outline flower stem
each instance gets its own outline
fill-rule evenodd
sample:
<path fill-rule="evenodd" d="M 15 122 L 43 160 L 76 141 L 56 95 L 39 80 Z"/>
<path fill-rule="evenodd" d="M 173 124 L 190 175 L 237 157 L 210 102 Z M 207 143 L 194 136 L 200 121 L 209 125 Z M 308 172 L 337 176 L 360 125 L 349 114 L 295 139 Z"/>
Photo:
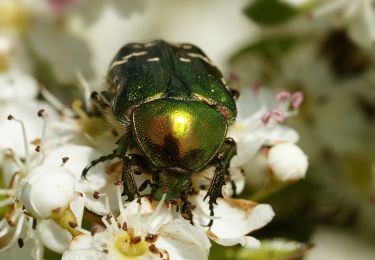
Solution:
<path fill-rule="evenodd" d="M 287 182 L 283 182 L 272 180 L 271 180 L 268 185 L 254 193 L 250 198 L 250 200 L 255 201 L 263 201 L 268 197 L 281 190 L 289 184 Z"/>

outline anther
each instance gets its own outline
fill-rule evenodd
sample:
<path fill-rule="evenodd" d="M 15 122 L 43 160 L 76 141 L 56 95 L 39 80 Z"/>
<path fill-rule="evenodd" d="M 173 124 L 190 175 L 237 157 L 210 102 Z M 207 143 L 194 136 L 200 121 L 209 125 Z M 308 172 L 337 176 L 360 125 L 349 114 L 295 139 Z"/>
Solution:
<path fill-rule="evenodd" d="M 19 238 L 18 240 L 18 244 L 19 248 L 23 248 L 24 244 L 24 242 L 22 238 Z"/>
<path fill-rule="evenodd" d="M 142 240 L 141 236 L 135 236 L 137 237 L 132 237 L 130 240 L 130 244 L 137 244 L 142 241 Z"/>
<path fill-rule="evenodd" d="M 44 115 L 45 109 L 40 109 L 37 113 L 38 117 L 42 117 Z"/>
<path fill-rule="evenodd" d="M 95 199 L 99 199 L 100 197 L 100 193 L 97 191 L 96 190 L 93 194 L 93 196 Z"/>
<path fill-rule="evenodd" d="M 158 235 L 148 233 L 145 237 L 145 241 L 149 243 L 155 243 L 158 237 Z"/>
<path fill-rule="evenodd" d="M 127 224 L 125 221 L 122 226 L 122 229 L 125 231 L 129 230 L 128 229 Z"/>

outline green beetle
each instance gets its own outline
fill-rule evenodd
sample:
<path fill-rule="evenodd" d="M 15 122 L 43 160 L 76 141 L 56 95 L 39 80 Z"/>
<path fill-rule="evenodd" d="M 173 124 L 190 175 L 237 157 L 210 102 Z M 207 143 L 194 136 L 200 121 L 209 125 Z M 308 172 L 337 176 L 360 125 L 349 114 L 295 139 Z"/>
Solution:
<path fill-rule="evenodd" d="M 127 200 L 133 200 L 135 196 L 149 184 L 151 185 L 153 198 L 160 200 L 165 193 L 167 201 L 181 200 L 188 206 L 187 198 L 192 189 L 192 175 L 211 166 L 215 166 L 215 174 L 208 189 L 209 202 L 212 216 L 217 197 L 222 197 L 222 187 L 225 183 L 230 161 L 236 152 L 235 142 L 230 138 L 226 138 L 228 126 L 234 122 L 237 113 L 233 92 L 227 89 L 223 76 L 199 48 L 190 44 L 173 44 L 160 40 L 144 44 L 134 43 L 123 46 L 116 55 L 110 65 L 107 80 L 108 89 L 100 93 L 92 92 L 92 99 L 122 133 L 117 143 L 117 148 L 110 154 L 93 161 L 84 169 L 82 175 L 85 177 L 90 168 L 100 162 L 116 158 L 123 159 L 122 179 L 124 187 L 123 194 L 127 196 Z M 145 170 L 153 172 L 153 181 L 137 187 L 133 176 Z M 129 146 L 136 147 L 140 153 L 132 154 L 127 153 Z"/>

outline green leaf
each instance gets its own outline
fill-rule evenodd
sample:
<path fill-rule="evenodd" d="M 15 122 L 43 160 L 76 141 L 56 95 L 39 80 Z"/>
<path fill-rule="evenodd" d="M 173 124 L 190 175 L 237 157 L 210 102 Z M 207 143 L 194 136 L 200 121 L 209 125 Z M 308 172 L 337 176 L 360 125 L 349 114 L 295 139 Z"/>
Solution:
<path fill-rule="evenodd" d="M 247 7 L 245 7 L 244 13 L 252 20 L 260 25 L 271 26 L 285 23 L 286 22 L 293 18 L 299 13 L 298 9 L 292 6 L 278 0 L 255 0 L 250 3 Z"/>
<path fill-rule="evenodd" d="M 239 58 L 243 56 L 248 54 L 257 55 L 268 60 L 272 61 L 276 59 L 293 47 L 298 41 L 297 37 L 291 36 L 277 36 L 279 37 L 266 38 L 254 43 L 252 43 L 245 47 L 241 49 L 231 57 L 230 62 L 235 62 Z"/>
<path fill-rule="evenodd" d="M 254 250 L 247 249 L 243 247 L 224 247 L 214 244 L 211 250 L 210 254 L 209 259 L 213 260 L 216 259 L 227 260 L 231 259 L 244 260 L 270 260 L 301 259 L 305 254 L 311 247 L 311 245 L 289 240 L 283 239 L 267 239 L 261 241 L 261 248 Z"/>

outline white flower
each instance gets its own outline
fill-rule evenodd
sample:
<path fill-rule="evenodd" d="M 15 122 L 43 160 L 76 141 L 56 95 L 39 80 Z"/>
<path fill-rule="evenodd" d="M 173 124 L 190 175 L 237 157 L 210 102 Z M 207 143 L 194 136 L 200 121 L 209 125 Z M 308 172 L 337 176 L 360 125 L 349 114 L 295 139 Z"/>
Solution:
<path fill-rule="evenodd" d="M 96 159 L 102 155 L 98 150 L 88 146 L 70 144 L 66 144 L 56 149 L 51 150 L 44 159 L 43 165 L 48 166 L 55 166 L 60 163 L 62 158 L 68 158 L 63 167 L 72 174 L 74 179 L 77 191 L 81 192 L 84 197 L 84 201 L 85 205 L 89 210 L 94 212 L 99 215 L 105 215 L 109 213 L 105 207 L 105 201 L 100 193 L 106 193 L 101 191 L 107 186 L 112 187 L 108 191 L 113 190 L 113 184 L 115 180 L 119 179 L 118 172 L 108 172 L 105 168 L 109 165 L 105 163 L 98 164 L 90 170 L 87 176 L 87 180 L 82 179 L 81 175 L 83 170 L 92 160 Z"/>
<path fill-rule="evenodd" d="M 115 259 L 126 259 L 130 258 L 139 259 L 207 259 L 210 245 L 207 236 L 201 228 L 191 225 L 188 221 L 181 219 L 173 219 L 173 215 L 169 206 L 169 210 L 164 204 L 164 198 L 158 203 L 156 209 L 153 203 L 146 197 L 142 197 L 139 203 L 135 200 L 129 203 L 123 208 L 120 196 L 120 187 L 116 186 L 117 191 L 120 214 L 116 220 L 112 214 L 101 218 L 106 227 L 104 231 L 96 233 L 93 237 L 89 236 L 80 236 L 71 242 L 70 250 L 65 252 L 62 259 L 66 260 L 89 259 Z"/>
<path fill-rule="evenodd" d="M 21 135 L 19 127 L 12 121 L 6 120 L 9 115 L 15 116 L 19 120 L 27 127 L 27 142 L 31 142 L 40 139 L 44 124 L 37 117 L 37 113 L 42 110 L 48 114 L 48 120 L 58 120 L 57 113 L 52 109 L 50 105 L 45 102 L 37 100 L 38 86 L 37 82 L 30 76 L 18 70 L 10 70 L 4 73 L 0 73 L 0 86 L 1 90 L 0 97 L 0 135 L 8 138 L 0 138 L 0 150 L 10 148 L 15 151 L 16 154 L 22 157 L 26 157 L 23 138 L 20 138 Z M 29 149 L 28 153 L 32 151 Z"/>
<path fill-rule="evenodd" d="M 237 120 L 233 127 L 229 130 L 228 136 L 233 137 L 237 144 L 237 155 L 231 160 L 231 167 L 238 167 L 247 163 L 258 151 L 261 146 L 266 145 L 271 146 L 279 142 L 297 142 L 299 137 L 297 132 L 280 124 L 287 117 L 295 115 L 303 97 L 301 94 L 282 92 L 278 94 L 277 98 L 269 91 L 262 88 L 256 90 L 246 89 L 242 89 L 237 103 L 238 111 L 238 115 Z M 289 110 L 292 105 L 292 111 Z"/>
<path fill-rule="evenodd" d="M 83 199 L 80 193 L 76 192 L 76 180 L 73 174 L 61 164 L 61 158 L 53 166 L 43 165 L 46 153 L 48 155 L 49 140 L 46 133 L 47 124 L 47 117 L 45 112 L 41 111 L 37 114 L 43 119 L 43 130 L 37 142 L 38 144 L 35 151 L 31 151 L 27 138 L 26 127 L 23 121 L 10 116 L 11 121 L 15 121 L 21 125 L 23 141 L 24 154 L 22 163 L 21 157 L 11 149 L 5 150 L 2 165 L 2 170 L 3 176 L 9 188 L 0 190 L 0 194 L 8 196 L 0 202 L 0 206 L 8 206 L 6 217 L 1 221 L 0 228 L 1 236 L 5 244 L 0 250 L 8 252 L 12 248 L 16 241 L 25 241 L 32 240 L 30 244 L 35 244 L 34 253 L 36 259 L 41 259 L 42 243 L 54 251 L 62 253 L 64 248 L 66 249 L 69 243 L 63 239 L 68 230 L 72 235 L 80 234 L 80 226 L 84 208 Z M 56 228 L 53 225 L 45 223 L 47 218 L 52 219 L 60 225 L 55 224 Z M 32 228 L 34 221 L 31 215 L 36 219 L 38 235 Z M 48 232 L 54 227 L 53 236 L 48 236 L 52 232 Z M 35 113 L 34 120 L 38 121 Z M 24 229 L 29 231 L 25 234 Z"/>
<path fill-rule="evenodd" d="M 73 175 L 70 171 L 63 167 L 39 166 L 34 168 L 33 168 L 21 182 L 18 190 L 19 194 L 17 194 L 18 199 L 23 203 L 26 209 L 33 217 L 41 219 L 49 218 L 58 210 L 67 208 L 75 196 L 75 179 Z"/>
<path fill-rule="evenodd" d="M 375 28 L 374 30 L 375 21 L 374 10 L 375 12 L 374 4 L 374 0 L 332 0 L 330 1 L 322 1 L 322 4 L 320 5 L 311 13 L 314 18 L 329 15 L 333 16 L 338 15 L 340 19 L 340 23 L 342 26 L 347 28 L 350 37 L 358 44 L 364 47 L 372 47 L 375 41 Z"/>
<path fill-rule="evenodd" d="M 231 246 L 236 244 L 240 244 L 245 247 L 253 249 L 260 247 L 260 243 L 256 238 L 247 235 L 253 231 L 259 229 L 269 223 L 275 215 L 270 205 L 266 204 L 258 204 L 254 202 L 242 199 L 235 199 L 224 196 L 224 198 L 218 198 L 217 204 L 214 208 L 214 215 L 213 224 L 210 230 L 207 231 L 209 237 L 219 244 L 226 246 Z M 203 200 L 206 192 L 202 191 L 195 197 L 194 201 L 197 207 L 193 211 L 195 220 L 202 226 L 206 226 L 212 218 L 209 216 L 210 212 L 208 203 Z"/>
<path fill-rule="evenodd" d="M 274 146 L 269 150 L 268 155 L 268 163 L 273 172 L 275 177 L 279 180 L 284 181 L 295 181 L 305 177 L 308 166 L 307 156 L 303 152 L 299 147 L 294 144 L 290 143 L 281 143 Z"/>

